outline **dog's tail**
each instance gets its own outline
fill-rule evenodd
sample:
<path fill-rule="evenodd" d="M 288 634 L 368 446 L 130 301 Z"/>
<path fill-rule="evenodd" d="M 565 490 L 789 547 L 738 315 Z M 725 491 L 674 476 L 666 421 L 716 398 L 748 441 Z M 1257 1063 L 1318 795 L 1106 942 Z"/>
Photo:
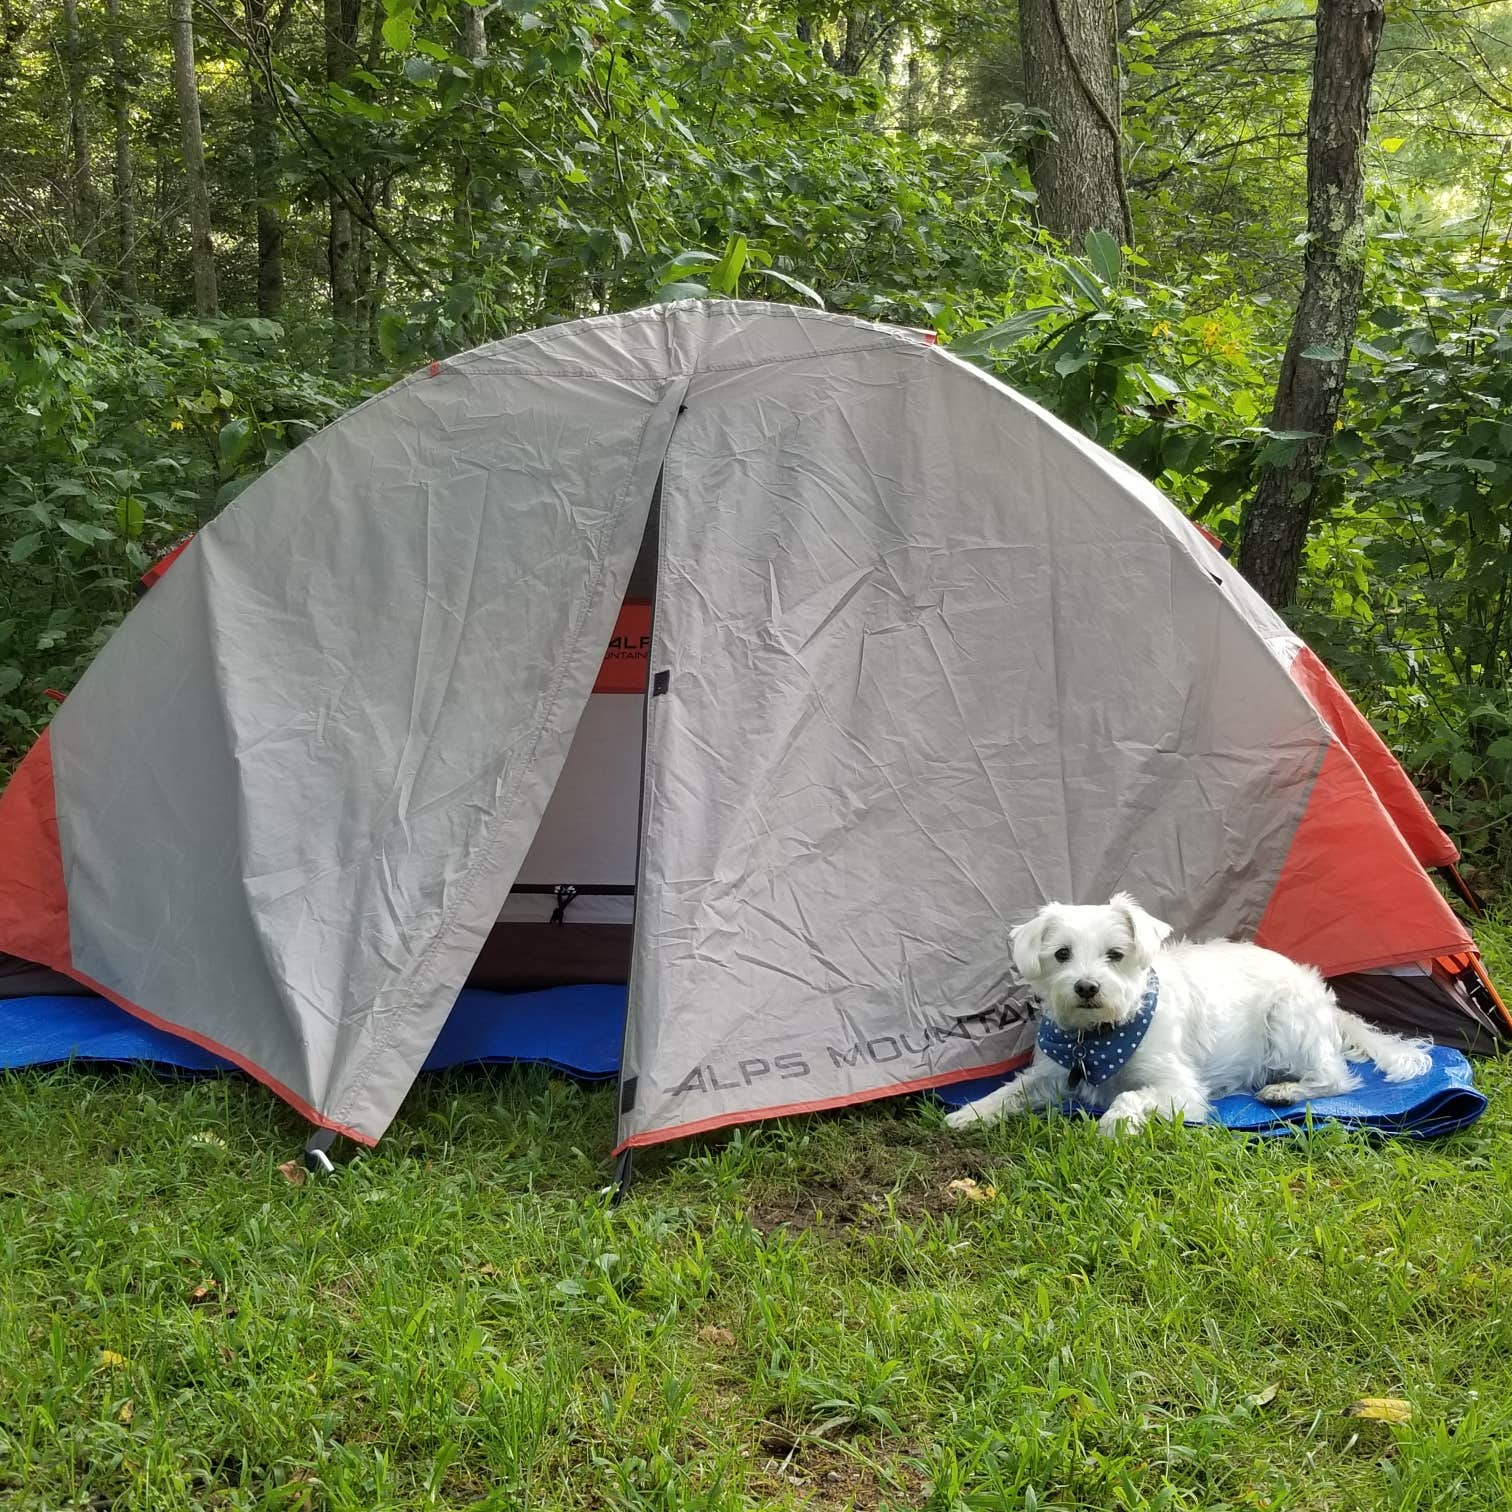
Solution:
<path fill-rule="evenodd" d="M 1420 1038 L 1408 1039 L 1376 1028 L 1357 1016 L 1342 1009 L 1335 1009 L 1346 1056 L 1352 1060 L 1374 1061 L 1389 1082 L 1407 1081 L 1425 1074 L 1430 1068 L 1430 1040 Z"/>

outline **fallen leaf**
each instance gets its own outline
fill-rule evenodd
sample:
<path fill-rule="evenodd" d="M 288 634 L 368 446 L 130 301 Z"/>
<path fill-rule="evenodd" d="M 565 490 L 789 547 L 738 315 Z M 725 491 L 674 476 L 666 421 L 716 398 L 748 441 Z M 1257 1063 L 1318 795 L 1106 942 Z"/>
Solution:
<path fill-rule="evenodd" d="M 218 1282 L 213 1278 L 206 1278 L 203 1282 L 196 1286 L 189 1295 L 188 1302 L 190 1306 L 202 1305 L 213 1296 L 218 1287 Z"/>
<path fill-rule="evenodd" d="M 102 1349 L 100 1356 L 100 1368 L 118 1368 L 126 1366 L 127 1362 L 126 1358 L 117 1352 L 107 1349 Z"/>
<path fill-rule="evenodd" d="M 733 1332 L 727 1328 L 720 1326 L 708 1325 L 698 1330 L 697 1338 L 702 1342 L 719 1345 L 723 1347 L 734 1347 L 736 1341 Z"/>
<path fill-rule="evenodd" d="M 1346 1409 L 1345 1416 L 1400 1424 L 1410 1421 L 1413 1415 L 1412 1403 L 1403 1399 L 1368 1397 L 1359 1400 Z"/>
<path fill-rule="evenodd" d="M 227 1143 L 221 1136 L 209 1131 L 203 1131 L 192 1136 L 189 1141 L 192 1144 L 201 1144 L 225 1148 Z"/>
<path fill-rule="evenodd" d="M 487 1278 L 493 1278 L 501 1275 L 496 1267 L 489 1263 L 485 1263 L 478 1267 L 478 1274 Z"/>
<path fill-rule="evenodd" d="M 306 1179 L 306 1172 L 297 1160 L 289 1160 L 279 1165 L 278 1170 L 291 1185 L 297 1186 L 304 1186 Z"/>
<path fill-rule="evenodd" d="M 1245 1405 L 1252 1409 L 1256 1409 L 1266 1406 L 1274 1400 L 1278 1393 L 1278 1384 L 1270 1383 L 1260 1391 L 1245 1398 Z"/>
<path fill-rule="evenodd" d="M 951 1181 L 946 1190 L 959 1194 L 974 1202 L 988 1202 L 996 1196 L 996 1188 L 990 1184 L 983 1185 L 970 1178 L 964 1178 Z"/>
<path fill-rule="evenodd" d="M 134 1403 L 132 1399 L 127 1399 L 122 1405 L 118 1414 L 118 1420 L 124 1424 L 131 1424 L 134 1413 Z"/>

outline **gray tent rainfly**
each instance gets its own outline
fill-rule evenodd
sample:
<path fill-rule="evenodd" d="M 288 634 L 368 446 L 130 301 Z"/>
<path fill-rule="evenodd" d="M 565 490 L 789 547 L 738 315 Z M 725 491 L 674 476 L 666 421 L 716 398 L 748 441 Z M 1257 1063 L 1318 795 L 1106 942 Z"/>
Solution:
<path fill-rule="evenodd" d="M 1181 514 L 1137 474 L 1012 391 L 914 333 L 797 308 L 708 301 L 673 304 L 531 332 L 428 367 L 352 412 L 280 462 L 192 541 L 100 654 L 0 799 L 0 949 L 71 978 L 246 1067 L 320 1126 L 371 1143 L 390 1125 L 469 973 L 493 985 L 629 975 L 618 1141 L 621 1149 L 779 1112 L 841 1105 L 1011 1067 L 1031 1043 L 1021 991 L 1006 977 L 1006 931 L 1047 899 L 1097 899 L 1124 887 L 1183 929 L 1253 937 L 1321 967 L 1365 1010 L 1467 1042 L 1504 1026 L 1468 934 L 1425 872 L 1456 855 L 1395 763 L 1323 668 Z M 654 597 L 647 697 L 595 693 L 627 598 Z M 543 936 L 595 942 L 541 965 Z"/>

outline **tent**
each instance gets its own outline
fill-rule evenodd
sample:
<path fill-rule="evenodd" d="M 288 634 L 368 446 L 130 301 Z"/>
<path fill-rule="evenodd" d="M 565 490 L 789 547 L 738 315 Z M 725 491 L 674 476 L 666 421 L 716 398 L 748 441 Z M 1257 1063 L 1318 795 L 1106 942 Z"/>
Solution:
<path fill-rule="evenodd" d="M 997 1072 L 1025 1060 L 1033 1032 L 1023 988 L 1008 975 L 1006 932 L 1048 898 L 1092 900 L 1125 888 L 1184 931 L 1247 936 L 1320 967 L 1355 1008 L 1460 1045 L 1483 1046 L 1509 1029 L 1465 928 L 1428 875 L 1456 852 L 1400 768 L 1322 665 L 1153 485 L 1034 405 L 919 334 L 804 309 L 698 300 L 550 327 L 430 365 L 347 415 L 281 461 L 190 542 L 108 642 L 0 797 L 0 948 L 242 1065 L 319 1126 L 372 1144 L 392 1121 L 462 987 L 629 980 L 617 1137 L 621 1150 L 772 1114 L 838 1106 Z"/>

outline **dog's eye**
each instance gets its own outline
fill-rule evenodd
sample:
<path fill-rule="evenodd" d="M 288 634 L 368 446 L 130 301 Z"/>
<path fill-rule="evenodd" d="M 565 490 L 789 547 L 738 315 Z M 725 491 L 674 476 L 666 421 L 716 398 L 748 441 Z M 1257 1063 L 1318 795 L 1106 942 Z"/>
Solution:
<path fill-rule="evenodd" d="M 1107 959 L 1113 963 L 1118 963 L 1123 959 L 1124 953 L 1122 950 L 1114 948 L 1107 951 Z"/>
<path fill-rule="evenodd" d="M 1058 962 L 1063 963 L 1068 961 L 1071 957 L 1072 952 L 1069 946 L 1062 946 L 1054 952 L 1054 959 Z"/>

